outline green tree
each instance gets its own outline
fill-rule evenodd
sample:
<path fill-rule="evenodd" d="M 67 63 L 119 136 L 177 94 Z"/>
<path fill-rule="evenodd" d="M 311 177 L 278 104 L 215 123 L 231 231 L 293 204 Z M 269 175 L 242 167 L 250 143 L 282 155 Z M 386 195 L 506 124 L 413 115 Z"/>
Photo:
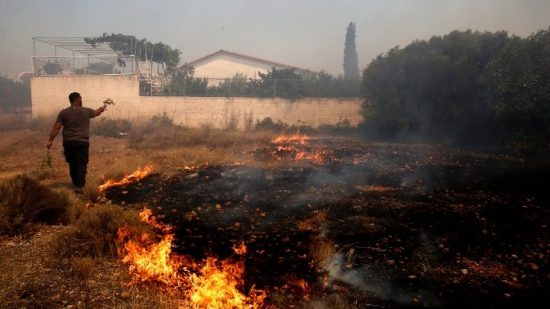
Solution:
<path fill-rule="evenodd" d="M 351 21 L 347 28 L 346 32 L 344 54 L 344 62 L 343 66 L 344 72 L 344 78 L 349 79 L 358 79 L 359 77 L 358 59 L 357 54 L 355 41 L 356 33 L 356 24 Z"/>
<path fill-rule="evenodd" d="M 84 38 L 85 42 L 95 47 L 99 43 L 108 43 L 113 50 L 120 52 L 125 55 L 135 55 L 137 59 L 141 61 L 148 60 L 152 60 L 158 62 L 168 71 L 175 70 L 179 63 L 181 52 L 177 49 L 173 49 L 168 45 L 161 42 L 155 43 L 150 42 L 146 39 L 138 39 L 132 35 L 118 34 L 110 33 L 112 34 L 103 33 L 103 36 L 92 38 Z M 123 60 L 119 65 L 124 66 Z"/>
<path fill-rule="evenodd" d="M 510 39 L 506 32 L 484 33 L 468 31 L 463 32 L 455 31 L 441 37 L 434 37 L 427 41 L 416 41 L 403 48 L 396 47 L 372 61 L 364 71 L 362 84 L 365 101 L 363 112 L 366 127 L 370 133 L 384 137 L 457 143 L 463 145 L 481 145 L 492 142 L 497 138 L 497 126 L 485 99 L 481 81 L 481 76 L 485 68 L 508 43 Z"/>
<path fill-rule="evenodd" d="M 218 85 L 208 88 L 208 94 L 213 96 L 217 95 L 226 96 L 248 96 L 252 95 L 251 84 L 245 75 L 240 73 L 237 73 L 231 78 L 226 79 Z"/>
<path fill-rule="evenodd" d="M 96 63 L 92 63 L 87 66 L 85 70 L 87 74 L 110 74 L 114 73 L 114 63 L 98 62 Z"/>
<path fill-rule="evenodd" d="M 194 78 L 194 67 L 186 65 L 182 65 L 173 71 L 169 84 L 164 88 L 163 93 L 169 95 L 190 96 L 194 95 L 203 96 L 207 93 L 208 80 L 204 78 Z"/>
<path fill-rule="evenodd" d="M 63 69 L 61 65 L 57 62 L 46 62 L 43 66 L 42 68 L 47 75 L 56 75 L 60 73 Z"/>
<path fill-rule="evenodd" d="M 0 112 L 9 113 L 17 113 L 18 109 L 22 107 L 31 107 L 31 101 L 30 86 L 28 83 L 24 83 L 16 82 L 12 80 L 0 75 Z"/>
<path fill-rule="evenodd" d="M 549 151 L 550 143 L 550 74 L 550 28 L 538 32 L 525 39 L 514 37 L 511 41 L 488 66 L 483 76 L 483 80 L 489 106 L 494 113 L 504 132 L 503 142 L 516 152 L 531 155 L 537 155 Z"/>
<path fill-rule="evenodd" d="M 272 70 L 266 73 L 259 73 L 260 79 L 253 81 L 252 86 L 256 95 L 264 97 L 298 98 L 303 96 L 303 88 L 302 79 L 300 75 L 296 73 L 295 69 L 280 69 L 272 68 Z"/>

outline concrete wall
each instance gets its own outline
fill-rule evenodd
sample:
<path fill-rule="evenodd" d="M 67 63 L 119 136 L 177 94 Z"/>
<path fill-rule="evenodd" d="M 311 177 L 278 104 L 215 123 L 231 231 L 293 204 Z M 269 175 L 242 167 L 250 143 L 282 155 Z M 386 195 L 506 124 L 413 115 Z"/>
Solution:
<path fill-rule="evenodd" d="M 31 81 L 32 109 L 33 117 L 56 115 L 59 111 L 69 105 L 68 94 L 74 91 L 81 93 L 83 100 L 83 105 L 94 108 L 101 106 L 101 102 L 108 97 L 112 98 L 117 105 L 109 107 L 104 117 L 131 119 L 149 119 L 153 116 L 165 113 L 177 123 L 194 127 L 203 125 L 222 126 L 232 117 L 238 117 L 243 125 L 245 115 L 252 115 L 255 121 L 270 117 L 275 121 L 279 120 L 287 124 L 305 124 L 313 126 L 318 126 L 322 124 L 335 124 L 346 119 L 353 125 L 357 125 L 361 120 L 360 111 L 361 99 L 350 98 L 342 99 L 318 98 L 310 98 L 295 100 L 289 100 L 277 98 L 205 97 L 175 97 L 139 96 L 138 80 L 136 75 L 120 75 L 104 76 L 44 76 L 34 77 Z"/>
<path fill-rule="evenodd" d="M 136 75 L 57 75 L 55 76 L 36 76 L 31 79 L 31 97 L 33 117 L 44 116 L 49 116 L 52 114 L 56 114 L 62 109 L 70 105 L 68 98 L 69 93 L 77 91 L 82 95 L 83 101 L 83 105 L 94 108 L 101 107 L 102 101 L 109 97 L 122 105 L 135 105 L 139 104 L 139 83 Z"/>

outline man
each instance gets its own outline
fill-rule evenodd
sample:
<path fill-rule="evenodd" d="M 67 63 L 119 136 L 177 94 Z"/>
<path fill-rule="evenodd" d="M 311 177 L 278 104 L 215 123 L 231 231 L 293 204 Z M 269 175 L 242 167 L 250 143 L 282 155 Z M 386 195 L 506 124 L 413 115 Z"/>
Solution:
<path fill-rule="evenodd" d="M 105 106 L 99 108 L 95 110 L 90 108 L 82 107 L 82 98 L 79 93 L 74 92 L 69 95 L 69 99 L 71 106 L 62 110 L 59 114 L 50 134 L 46 147 L 50 149 L 55 138 L 63 126 L 63 141 L 64 153 L 66 161 L 69 165 L 71 179 L 74 187 L 75 193 L 82 194 L 82 189 L 85 185 L 89 152 L 89 133 L 90 119 L 98 116 L 106 110 Z"/>

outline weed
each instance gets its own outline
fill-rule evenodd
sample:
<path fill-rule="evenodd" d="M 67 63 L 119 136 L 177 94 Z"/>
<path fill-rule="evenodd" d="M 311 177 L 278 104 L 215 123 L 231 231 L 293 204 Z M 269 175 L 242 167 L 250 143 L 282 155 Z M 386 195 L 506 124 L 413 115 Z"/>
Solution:
<path fill-rule="evenodd" d="M 63 223 L 67 223 L 69 210 L 73 203 L 71 198 L 68 193 L 61 190 L 54 191 L 38 182 L 37 180 L 25 175 L 18 175 L 0 182 L 0 234 L 7 234 L 12 235 L 27 231 L 35 223 L 56 224 Z"/>

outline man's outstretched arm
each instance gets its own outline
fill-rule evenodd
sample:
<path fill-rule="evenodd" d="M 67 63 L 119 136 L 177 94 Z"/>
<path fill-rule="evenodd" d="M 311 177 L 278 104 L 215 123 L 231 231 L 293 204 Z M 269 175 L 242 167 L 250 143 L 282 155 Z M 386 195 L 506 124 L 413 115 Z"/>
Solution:
<path fill-rule="evenodd" d="M 95 110 L 95 116 L 93 117 L 96 117 L 102 114 L 106 109 L 106 107 L 104 106 L 101 107 Z"/>
<path fill-rule="evenodd" d="M 59 132 L 62 126 L 62 123 L 60 122 L 56 122 L 53 126 L 51 131 L 49 140 L 48 141 L 46 146 L 49 150 L 52 145 L 53 141 Z"/>

